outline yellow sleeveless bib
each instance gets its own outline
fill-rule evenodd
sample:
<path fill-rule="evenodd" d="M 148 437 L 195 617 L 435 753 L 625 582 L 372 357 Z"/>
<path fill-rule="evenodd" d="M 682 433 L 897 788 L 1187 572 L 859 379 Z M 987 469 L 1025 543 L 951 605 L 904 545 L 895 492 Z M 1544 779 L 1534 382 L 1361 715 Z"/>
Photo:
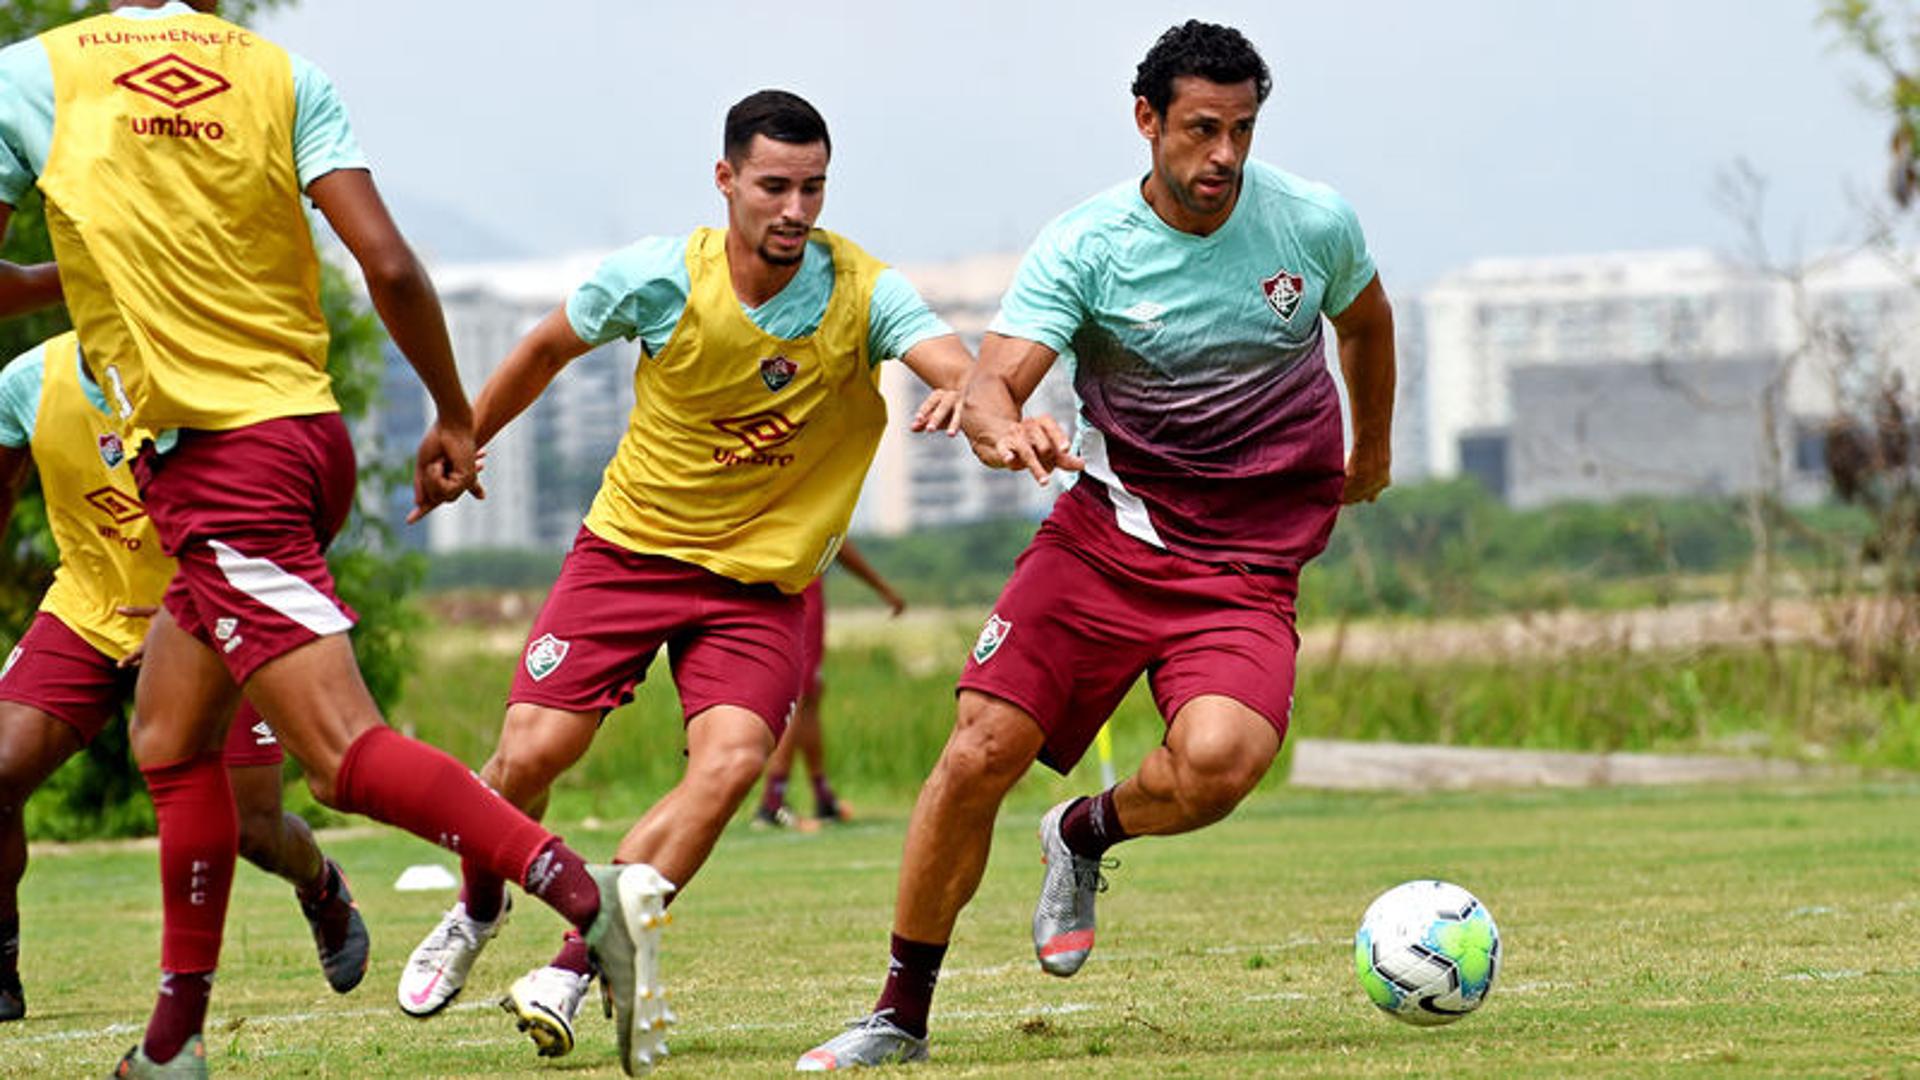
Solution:
<path fill-rule="evenodd" d="M 68 304 L 92 369 L 129 432 L 182 427 L 223 430 L 284 416 L 337 411 L 326 369 L 327 329 L 318 301 L 318 264 L 303 208 L 293 153 L 294 93 L 291 60 L 278 46 L 215 16 L 196 14 L 137 21 L 100 16 L 49 31 L 40 37 L 51 63 L 55 93 L 54 137 L 40 185 Z"/>
<path fill-rule="evenodd" d="M 745 583 L 772 583 L 788 593 L 799 593 L 826 568 L 841 544 L 887 416 L 868 351 L 870 298 L 884 265 L 838 235 L 815 231 L 831 250 L 836 281 L 816 332 L 802 339 L 778 339 L 755 326 L 731 287 L 723 230 L 701 229 L 688 242 L 686 259 L 691 284 L 685 310 L 661 354 L 640 359 L 635 376 L 636 405 L 585 524 L 595 535 L 631 550 L 685 561 Z"/>
<path fill-rule="evenodd" d="M 160 542 L 138 498 L 126 447 L 113 420 L 90 401 L 81 382 L 76 335 L 69 332 L 46 343 L 39 405 L 29 449 L 36 462 L 51 531 L 59 553 L 59 566 L 41 605 L 104 654 L 119 660 L 139 645 L 149 623 L 116 614 L 121 605 L 157 605 L 174 572 L 174 562 L 162 553 Z"/>

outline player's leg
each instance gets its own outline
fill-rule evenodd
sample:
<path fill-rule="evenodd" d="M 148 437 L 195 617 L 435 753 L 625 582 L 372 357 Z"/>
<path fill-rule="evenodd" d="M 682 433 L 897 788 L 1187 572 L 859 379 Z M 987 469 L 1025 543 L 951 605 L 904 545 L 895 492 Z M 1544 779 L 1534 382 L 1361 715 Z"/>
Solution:
<path fill-rule="evenodd" d="M 0 671 L 0 1021 L 23 1017 L 26 1003 L 18 975 L 19 931 L 18 888 L 28 860 L 23 814 L 26 800 L 58 766 L 91 742 L 120 711 L 132 687 L 131 676 L 50 612 L 38 613 Z"/>
<path fill-rule="evenodd" d="M 24 993 L 19 975 L 20 916 L 17 893 L 27 865 L 27 840 L 24 828 L 24 806 L 29 796 L 66 760 L 83 748 L 82 736 L 74 727 L 37 708 L 14 701 L 0 700 L 0 1021 L 18 1020 L 25 1015 Z"/>
<path fill-rule="evenodd" d="M 795 714 L 768 761 L 761 799 L 755 811 L 753 823 L 756 827 L 783 828 L 796 823 L 795 815 L 787 803 L 787 793 L 794 759 L 807 729 L 818 730 L 817 701 L 803 695 L 796 708 Z"/>
<path fill-rule="evenodd" d="M 221 754 L 226 722 L 238 700 L 238 691 L 217 654 L 180 626 L 172 612 L 185 598 L 169 594 L 169 608 L 156 615 L 147 637 L 130 735 L 133 753 L 153 800 L 159 837 L 163 921 L 160 992 L 140 1045 L 130 1056 L 143 1055 L 148 1062 L 167 1064 L 189 1050 L 202 1029 L 219 957 L 237 847 L 237 822 L 233 798 Z"/>
<path fill-rule="evenodd" d="M 1187 702 L 1175 716 L 1164 743 L 1146 756 L 1135 775 L 1117 786 L 1111 793 L 1112 809 L 1125 836 L 1172 835 L 1191 831 L 1224 819 L 1262 779 L 1280 750 L 1281 736 L 1272 723 L 1260 713 L 1226 696 L 1204 695 Z"/>
<path fill-rule="evenodd" d="M 270 727 L 250 705 L 243 705 L 229 727 L 224 753 L 239 820 L 239 855 L 265 872 L 277 875 L 294 886 L 296 898 L 312 932 L 324 976 L 335 993 L 346 993 L 358 985 L 365 973 L 369 959 L 370 939 L 341 868 L 325 856 L 306 821 L 283 808 L 282 751 Z"/>
<path fill-rule="evenodd" d="M 748 709 L 723 705 L 706 708 L 687 723 L 687 767 L 680 781 L 631 828 L 617 848 L 616 861 L 650 864 L 682 890 L 708 858 L 727 822 L 751 791 L 776 743 L 768 722 Z"/>
<path fill-rule="evenodd" d="M 505 880 L 479 861 L 462 859 L 462 895 L 408 957 L 397 990 L 399 1006 L 410 1015 L 423 1018 L 440 1012 L 460 994 L 479 955 L 504 925 L 509 906 Z M 576 712 L 520 701 L 508 706 L 497 747 L 480 774 L 489 787 L 537 820 L 544 814 L 551 783 L 582 757 L 591 743 L 600 720 L 600 712 Z M 578 942 L 580 972 L 588 970 L 585 942 L 576 934 L 570 940 Z"/>

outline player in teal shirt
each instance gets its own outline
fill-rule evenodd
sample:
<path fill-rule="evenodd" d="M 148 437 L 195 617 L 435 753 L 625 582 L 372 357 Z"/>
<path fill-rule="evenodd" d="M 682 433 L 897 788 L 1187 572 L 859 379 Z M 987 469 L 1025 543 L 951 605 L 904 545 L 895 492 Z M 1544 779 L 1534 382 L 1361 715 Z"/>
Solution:
<path fill-rule="evenodd" d="M 982 462 L 1047 478 L 1055 468 L 1080 473 L 1019 560 L 960 676 L 957 725 L 915 807 L 903 860 L 887 977 L 871 1015 L 801 1057 L 797 1068 L 811 1071 L 924 1060 L 932 995 L 958 915 L 981 881 L 1000 802 L 1036 759 L 1068 772 L 1143 673 L 1169 728 L 1133 776 L 1095 796 L 1059 804 L 1041 819 L 1044 878 L 1030 928 L 1040 968 L 1059 977 L 1075 974 L 1095 944 L 1094 897 L 1106 888 L 1102 858 L 1111 845 L 1138 835 L 1187 833 L 1225 817 L 1263 776 L 1281 748 L 1291 710 L 1295 652 L 1293 605 L 1300 567 L 1324 547 L 1342 502 L 1372 499 L 1386 484 L 1394 367 L 1391 311 L 1353 211 L 1330 189 L 1249 159 L 1255 122 L 1272 83 L 1264 61 L 1237 30 L 1193 21 L 1167 31 L 1144 58 L 1134 83 L 1136 125 L 1151 149 L 1152 171 L 1102 193 L 1054 221 L 1034 243 L 983 342 L 962 424 Z M 1022 417 L 1020 408 L 1058 356 L 1067 356 L 1080 406 L 1073 448 L 1051 417 Z M 1340 403 L 1326 361 L 1326 319 L 1334 323 L 1353 410 L 1354 448 L 1343 448 Z"/>

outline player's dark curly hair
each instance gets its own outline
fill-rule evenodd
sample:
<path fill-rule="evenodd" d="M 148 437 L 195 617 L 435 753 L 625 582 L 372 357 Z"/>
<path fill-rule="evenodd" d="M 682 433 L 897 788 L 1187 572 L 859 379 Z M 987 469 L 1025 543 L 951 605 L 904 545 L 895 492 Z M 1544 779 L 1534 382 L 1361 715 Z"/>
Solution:
<path fill-rule="evenodd" d="M 1191 20 L 1167 30 L 1154 44 L 1138 67 L 1131 91 L 1138 97 L 1145 98 L 1156 113 L 1164 117 L 1173 97 L 1173 83 L 1179 76 L 1198 76 L 1216 84 L 1229 85 L 1254 80 L 1258 102 L 1264 103 L 1273 85 L 1269 69 L 1252 44 L 1235 28 Z"/>
<path fill-rule="evenodd" d="M 734 105 L 726 115 L 723 137 L 723 153 L 728 160 L 737 164 L 743 157 L 754 136 L 763 135 L 776 141 L 800 145 L 821 142 L 831 155 L 831 141 L 825 120 L 816 109 L 799 96 L 783 90 L 767 89 L 751 94 Z"/>

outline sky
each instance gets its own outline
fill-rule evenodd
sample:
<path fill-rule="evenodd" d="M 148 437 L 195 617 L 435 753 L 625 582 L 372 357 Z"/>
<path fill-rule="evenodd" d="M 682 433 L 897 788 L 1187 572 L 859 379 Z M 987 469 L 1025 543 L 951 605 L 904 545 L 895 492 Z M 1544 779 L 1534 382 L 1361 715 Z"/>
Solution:
<path fill-rule="evenodd" d="M 1134 0 L 974 0 L 970 3 L 591 0 L 312 0 L 262 19 L 260 29 L 331 73 L 400 222 L 433 259 L 558 255 L 724 222 L 711 174 L 728 105 L 769 85 L 802 93 L 827 116 L 835 146 L 823 226 L 843 232 L 886 260 L 910 264 L 1022 249 L 1045 222 L 1097 191 L 1147 169 L 1147 149 L 1132 125 L 1130 79 L 1145 49 L 1171 23 L 1191 16 L 1238 26 L 1262 51 L 1277 80 L 1256 132 L 1254 156 L 1335 187 L 1356 206 L 1387 285 L 1417 287 L 1476 258 L 1681 247 L 1736 250 L 1742 233 L 1714 197 L 1720 177 L 1743 160 L 1768 181 L 1766 232 L 1777 256 L 1837 246 L 1859 231 L 1861 200 L 1879 193 L 1888 125 L 1863 98 L 1872 74 L 1817 23 L 1817 0 L 1391 0 L 1208 2 L 1184 6 Z"/>

